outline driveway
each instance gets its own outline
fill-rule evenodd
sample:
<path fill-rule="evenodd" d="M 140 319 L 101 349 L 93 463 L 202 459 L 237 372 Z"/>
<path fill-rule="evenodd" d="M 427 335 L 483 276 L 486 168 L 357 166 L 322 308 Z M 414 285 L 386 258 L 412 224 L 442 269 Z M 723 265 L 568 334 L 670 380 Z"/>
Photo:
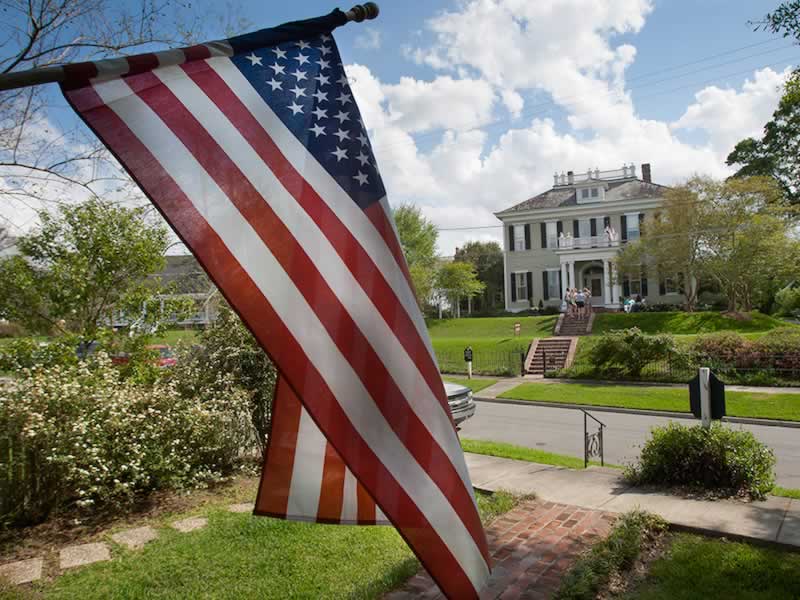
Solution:
<path fill-rule="evenodd" d="M 583 457 L 583 415 L 580 411 L 571 409 L 505 404 L 477 401 L 477 409 L 474 417 L 461 426 L 461 435 L 466 438 L 503 442 L 579 457 Z M 638 456 L 639 448 L 647 438 L 651 427 L 666 424 L 671 418 L 603 412 L 594 412 L 595 416 L 607 426 L 604 436 L 606 462 L 622 465 L 633 460 Z M 776 472 L 778 486 L 800 489 L 800 429 L 768 426 L 728 424 L 728 426 L 752 431 L 756 437 L 774 449 L 777 459 Z M 690 419 L 675 419 L 682 423 L 692 423 Z"/>

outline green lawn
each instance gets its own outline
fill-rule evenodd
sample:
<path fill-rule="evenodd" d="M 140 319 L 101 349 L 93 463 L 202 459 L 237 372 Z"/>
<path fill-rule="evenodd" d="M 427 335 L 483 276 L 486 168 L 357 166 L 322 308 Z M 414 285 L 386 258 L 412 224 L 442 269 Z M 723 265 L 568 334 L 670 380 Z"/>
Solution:
<path fill-rule="evenodd" d="M 138 551 L 127 551 L 120 547 L 113 548 L 114 560 L 66 572 L 53 582 L 35 585 L 30 596 L 25 590 L 0 587 L 0 598 L 90 599 L 121 598 L 131 599 L 152 599 L 213 598 L 217 600 L 247 598 L 379 598 L 417 571 L 419 563 L 393 527 L 348 527 L 302 523 L 230 513 L 218 506 L 204 511 L 210 522 L 206 528 L 185 535 L 166 527 L 159 529 L 159 538 Z M 511 509 L 520 499 L 503 492 L 492 494 L 476 493 L 478 505 L 484 523 Z"/>
<path fill-rule="evenodd" d="M 667 388 L 643 386 L 623 386 L 574 383 L 576 384 L 523 384 L 501 394 L 501 398 L 550 402 L 558 402 L 592 406 L 603 406 L 681 412 L 689 412 L 688 388 Z M 800 421 L 800 394 L 774 394 L 728 391 L 726 395 L 726 412 L 730 416 Z"/>
<path fill-rule="evenodd" d="M 472 453 L 531 462 L 574 469 L 584 469 L 584 460 L 580 458 L 557 454 L 541 450 L 524 447 L 506 443 L 467 439 L 461 438 L 461 444 L 464 451 Z M 599 462 L 591 461 L 591 465 L 599 465 Z M 616 465 L 605 464 L 605 466 L 617 468 Z"/>
<path fill-rule="evenodd" d="M 446 381 L 458 384 L 470 388 L 473 392 L 477 392 L 497 383 L 498 380 L 494 379 L 475 379 L 459 378 L 447 376 L 443 378 Z"/>
<path fill-rule="evenodd" d="M 521 348 L 525 350 L 532 339 L 551 336 L 557 319 L 556 315 L 537 317 L 499 317 L 428 320 L 428 328 L 436 353 L 462 353 L 466 346 L 471 346 L 476 354 L 480 352 L 508 352 Z M 521 331 L 519 336 L 514 335 L 514 323 L 520 323 Z"/>
<path fill-rule="evenodd" d="M 717 539 L 711 539 L 689 534 L 676 534 L 665 556 L 653 563 L 644 582 L 625 597 L 631 600 L 694 600 L 700 598 L 708 600 L 730 600 L 734 599 L 769 600 L 800 598 L 800 553 L 784 551 Z"/>
<path fill-rule="evenodd" d="M 702 334 L 723 331 L 733 331 L 742 333 L 762 332 L 788 325 L 785 321 L 754 311 L 749 320 L 739 320 L 728 317 L 718 312 L 699 312 L 695 313 L 677 312 L 629 313 L 601 313 L 596 316 L 592 331 L 593 335 L 616 329 L 637 327 L 647 334 L 670 333 L 675 335 Z"/>

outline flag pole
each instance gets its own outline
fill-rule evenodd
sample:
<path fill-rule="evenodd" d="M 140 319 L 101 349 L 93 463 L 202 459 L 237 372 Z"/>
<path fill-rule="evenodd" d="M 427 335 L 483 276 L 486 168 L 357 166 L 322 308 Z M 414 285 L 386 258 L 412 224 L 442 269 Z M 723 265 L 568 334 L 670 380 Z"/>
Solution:
<path fill-rule="evenodd" d="M 0 75 L 0 92 L 42 84 L 62 82 L 67 79 L 67 72 L 64 65 L 35 68 L 30 70 L 8 73 Z M 347 22 L 353 21 L 358 23 L 376 18 L 380 12 L 377 4 L 373 2 L 367 2 L 363 4 L 357 4 L 344 13 Z M 206 43 L 211 48 L 219 49 L 222 55 L 226 54 L 224 48 L 227 44 L 226 40 Z M 119 62 L 120 58 L 115 58 L 97 62 L 111 64 L 111 61 Z M 174 52 L 169 50 L 165 52 Z"/>

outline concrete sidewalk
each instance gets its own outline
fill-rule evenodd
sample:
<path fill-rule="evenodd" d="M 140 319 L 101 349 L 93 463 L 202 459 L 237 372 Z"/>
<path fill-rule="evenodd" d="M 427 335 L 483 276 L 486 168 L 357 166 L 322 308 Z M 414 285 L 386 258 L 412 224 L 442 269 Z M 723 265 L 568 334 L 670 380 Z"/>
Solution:
<path fill-rule="evenodd" d="M 534 494 L 543 501 L 570 505 L 616 513 L 621 513 L 639 508 L 659 515 L 675 526 L 701 531 L 709 534 L 722 535 L 756 541 L 800 547 L 800 501 L 786 498 L 770 497 L 765 501 L 748 503 L 730 500 L 709 501 L 689 499 L 663 493 L 634 488 L 625 483 L 619 470 L 592 466 L 585 470 L 574 470 L 535 463 L 467 453 L 466 458 L 473 486 L 489 491 L 504 490 L 518 494 Z"/>

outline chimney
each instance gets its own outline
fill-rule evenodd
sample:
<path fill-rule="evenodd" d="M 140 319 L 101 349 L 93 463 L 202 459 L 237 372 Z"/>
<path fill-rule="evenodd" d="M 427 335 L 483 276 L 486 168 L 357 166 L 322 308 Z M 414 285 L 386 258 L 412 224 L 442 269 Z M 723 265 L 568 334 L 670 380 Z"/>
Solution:
<path fill-rule="evenodd" d="M 568 180 L 568 184 L 570 184 L 570 185 L 574 183 L 574 172 L 570 170 L 570 171 L 567 172 Z"/>
<path fill-rule="evenodd" d="M 651 165 L 648 163 L 644 163 L 641 165 L 642 177 L 643 181 L 648 183 L 652 183 L 651 174 Z"/>

